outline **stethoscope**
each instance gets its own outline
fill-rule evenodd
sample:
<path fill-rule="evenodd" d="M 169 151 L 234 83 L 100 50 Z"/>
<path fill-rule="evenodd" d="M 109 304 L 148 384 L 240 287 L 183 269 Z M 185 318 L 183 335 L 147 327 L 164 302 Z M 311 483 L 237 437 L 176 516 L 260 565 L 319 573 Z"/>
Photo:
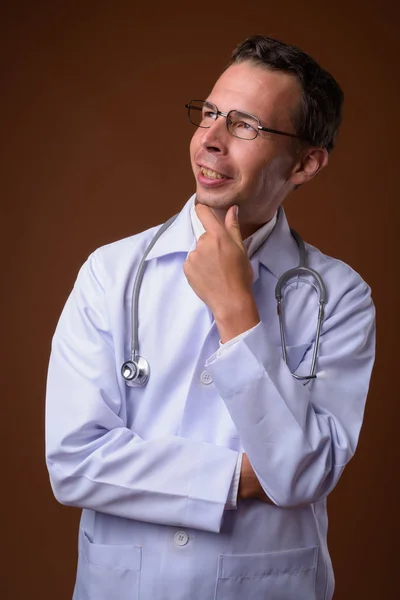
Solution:
<path fill-rule="evenodd" d="M 306 250 L 304 242 L 297 232 L 291 229 L 291 233 L 296 241 L 299 253 L 299 265 L 285 272 L 278 280 L 275 290 L 275 296 L 277 303 L 277 311 L 279 319 L 282 354 L 283 359 L 287 366 L 287 352 L 284 325 L 283 292 L 284 286 L 289 280 L 297 276 L 297 281 L 304 281 L 312 285 L 318 295 L 319 301 L 318 315 L 314 347 L 309 376 L 302 376 L 292 373 L 293 378 L 302 381 L 304 386 L 317 377 L 315 372 L 322 325 L 324 317 L 324 309 L 326 301 L 326 290 L 323 280 L 318 272 L 307 266 Z M 145 251 L 139 265 L 132 292 L 132 324 L 131 335 L 132 339 L 131 358 L 122 364 L 121 373 L 123 378 L 128 386 L 137 387 L 143 387 L 148 382 L 150 374 L 150 367 L 148 361 L 139 354 L 138 325 L 138 310 L 140 289 L 146 265 L 146 257 L 158 240 L 176 219 L 178 215 L 174 215 L 158 229 Z M 312 277 L 313 283 L 302 278 L 305 274 Z"/>

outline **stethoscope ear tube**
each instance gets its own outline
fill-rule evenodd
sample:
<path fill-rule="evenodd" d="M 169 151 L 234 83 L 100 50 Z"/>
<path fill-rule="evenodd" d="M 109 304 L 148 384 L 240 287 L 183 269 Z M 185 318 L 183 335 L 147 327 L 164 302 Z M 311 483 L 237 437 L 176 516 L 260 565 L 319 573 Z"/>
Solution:
<path fill-rule="evenodd" d="M 299 266 L 289 270 L 282 275 L 279 279 L 276 285 L 275 292 L 275 296 L 277 301 L 282 299 L 282 291 L 284 286 L 286 282 L 293 278 L 298 277 L 302 275 L 310 275 L 314 280 L 318 289 L 319 299 L 320 304 L 326 304 L 326 289 L 322 279 L 318 272 L 313 269 L 306 266 Z"/>
<path fill-rule="evenodd" d="M 279 319 L 282 353 L 283 360 L 287 365 L 287 352 L 284 325 L 283 292 L 284 285 L 291 279 L 303 275 L 308 275 L 313 278 L 315 285 L 313 286 L 317 291 L 319 299 L 319 306 L 314 346 L 312 361 L 310 369 L 310 374 L 307 376 L 302 376 L 292 373 L 293 377 L 298 380 L 303 381 L 303 385 L 307 385 L 311 380 L 316 378 L 316 364 L 318 353 L 322 325 L 324 318 L 326 299 L 326 288 L 322 279 L 318 272 L 306 266 L 305 261 L 305 248 L 304 243 L 298 234 L 292 230 L 294 236 L 299 247 L 300 255 L 300 265 L 284 273 L 278 280 L 275 290 L 275 295 L 277 302 L 277 311 Z"/>

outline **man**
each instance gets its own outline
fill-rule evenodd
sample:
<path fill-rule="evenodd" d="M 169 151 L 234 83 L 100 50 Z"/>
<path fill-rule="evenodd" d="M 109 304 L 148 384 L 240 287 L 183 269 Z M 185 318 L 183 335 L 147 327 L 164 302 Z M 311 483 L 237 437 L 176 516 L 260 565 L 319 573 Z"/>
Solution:
<path fill-rule="evenodd" d="M 240 44 L 206 101 L 191 101 L 188 106 L 189 118 L 196 126 L 190 149 L 197 192 L 149 251 L 139 295 L 138 313 L 140 354 L 149 361 L 151 371 L 146 386 L 129 386 L 124 379 L 132 342 L 132 292 L 138 267 L 158 227 L 97 250 L 82 268 L 55 333 L 49 370 L 47 404 L 47 461 L 55 496 L 64 504 L 82 507 L 75 600 L 195 600 L 230 599 L 329 600 L 333 593 L 333 575 L 327 547 L 326 499 L 356 449 L 374 356 L 374 310 L 367 284 L 349 267 L 306 244 L 307 264 L 321 275 L 327 293 L 320 337 L 315 329 L 323 287 L 306 271 L 282 282 L 284 343 L 276 311 L 275 288 L 282 275 L 299 264 L 301 245 L 290 232 L 281 204 L 290 191 L 312 179 L 327 163 L 340 123 L 343 94 L 334 79 L 301 50 L 258 35 Z"/>

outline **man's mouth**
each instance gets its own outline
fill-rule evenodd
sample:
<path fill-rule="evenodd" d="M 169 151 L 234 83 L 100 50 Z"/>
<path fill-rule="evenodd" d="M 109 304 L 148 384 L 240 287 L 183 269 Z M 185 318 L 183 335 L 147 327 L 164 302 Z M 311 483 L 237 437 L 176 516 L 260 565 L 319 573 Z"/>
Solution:
<path fill-rule="evenodd" d="M 217 172 L 210 169 L 208 169 L 204 167 L 200 167 L 200 170 L 203 175 L 208 178 L 213 179 L 227 179 L 227 177 Z"/>

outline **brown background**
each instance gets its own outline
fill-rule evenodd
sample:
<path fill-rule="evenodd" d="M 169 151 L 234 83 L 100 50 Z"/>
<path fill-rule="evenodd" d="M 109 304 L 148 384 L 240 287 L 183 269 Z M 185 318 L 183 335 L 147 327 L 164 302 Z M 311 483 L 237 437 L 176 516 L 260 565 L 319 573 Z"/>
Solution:
<path fill-rule="evenodd" d="M 186 119 L 184 104 L 191 98 L 205 97 L 236 43 L 251 33 L 264 33 L 301 46 L 337 77 L 346 93 L 345 118 L 338 145 L 327 170 L 285 202 L 291 224 L 311 243 L 351 264 L 371 285 L 378 312 L 378 354 L 358 452 L 330 499 L 330 545 L 337 581 L 335 600 L 398 598 L 398 511 L 399 441 L 397 374 L 400 359 L 394 337 L 397 326 L 398 240 L 395 213 L 398 201 L 399 92 L 398 79 L 399 26 L 394 1 L 301 2 L 193 2 L 164 4 L 102 1 L 76 3 L 49 1 L 27 3 L 13 2 L 1 4 L 1 140 L 2 310 L 2 458 L 3 548 L 1 598 L 71 599 L 75 571 L 78 510 L 62 507 L 52 497 L 44 462 L 43 425 L 45 379 L 52 331 L 81 264 L 94 248 L 161 222 L 180 208 L 194 190 L 187 148 L 192 131 Z"/>

